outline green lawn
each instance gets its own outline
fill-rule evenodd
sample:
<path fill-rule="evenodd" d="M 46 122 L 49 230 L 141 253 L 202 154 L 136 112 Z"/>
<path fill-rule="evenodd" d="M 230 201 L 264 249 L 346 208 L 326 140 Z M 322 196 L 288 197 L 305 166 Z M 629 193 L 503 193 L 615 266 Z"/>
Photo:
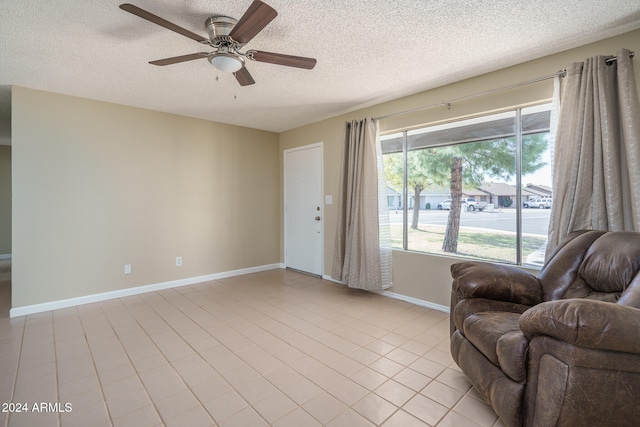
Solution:
<path fill-rule="evenodd" d="M 481 230 L 461 227 L 458 240 L 458 250 L 456 254 L 447 254 L 481 259 L 490 261 L 510 263 L 516 263 L 516 237 L 515 233 Z M 445 231 L 445 226 L 421 226 L 418 230 L 408 229 L 408 250 L 440 254 L 445 254 L 441 249 Z M 523 240 L 523 260 L 531 253 L 543 246 L 546 241 L 546 236 L 524 235 Z M 392 247 L 402 248 L 402 224 L 391 224 Z"/>

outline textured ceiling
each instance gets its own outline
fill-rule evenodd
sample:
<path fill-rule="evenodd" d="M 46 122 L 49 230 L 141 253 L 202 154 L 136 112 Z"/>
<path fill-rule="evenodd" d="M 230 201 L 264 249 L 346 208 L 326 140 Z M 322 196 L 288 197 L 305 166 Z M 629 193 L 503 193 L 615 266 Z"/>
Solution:
<path fill-rule="evenodd" d="M 54 0 L 46 1 L 0 0 L 0 136 L 7 141 L 10 106 L 10 85 L 15 85 L 278 132 L 374 104 L 404 96 L 640 28 L 640 1 L 636 0 L 429 0 L 265 0 L 280 14 L 245 47 L 249 48 L 317 58 L 317 67 L 311 71 L 249 61 L 248 67 L 257 84 L 240 88 L 232 75 L 219 73 L 204 59 L 162 67 L 148 65 L 148 61 L 202 51 L 201 44 L 118 9 L 121 0 Z M 252 0 L 128 0 L 134 4 L 205 37 L 204 20 L 211 15 L 220 14 L 240 18 Z"/>

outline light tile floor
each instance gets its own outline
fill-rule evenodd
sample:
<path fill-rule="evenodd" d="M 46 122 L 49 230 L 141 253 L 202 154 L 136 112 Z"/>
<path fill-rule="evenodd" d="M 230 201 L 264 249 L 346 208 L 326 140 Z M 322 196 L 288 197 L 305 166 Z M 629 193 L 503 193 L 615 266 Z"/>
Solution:
<path fill-rule="evenodd" d="M 16 318 L 0 317 L 0 402 L 26 405 L 27 412 L 1 413 L 3 425 L 16 426 L 252 426 L 300 427 L 305 426 L 452 426 L 461 427 L 502 425 L 452 361 L 449 351 L 449 320 L 447 314 L 367 292 L 351 290 L 337 284 L 290 271 L 275 270 Z"/>

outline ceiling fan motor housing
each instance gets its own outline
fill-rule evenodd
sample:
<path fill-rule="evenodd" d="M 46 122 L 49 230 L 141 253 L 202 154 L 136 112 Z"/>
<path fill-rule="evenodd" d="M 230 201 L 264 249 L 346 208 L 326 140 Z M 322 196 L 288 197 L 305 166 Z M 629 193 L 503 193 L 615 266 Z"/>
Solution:
<path fill-rule="evenodd" d="M 226 16 L 212 16 L 205 21 L 205 25 L 209 34 L 211 40 L 220 39 L 220 38 L 224 39 L 228 37 L 231 31 L 238 21 L 234 18 Z"/>

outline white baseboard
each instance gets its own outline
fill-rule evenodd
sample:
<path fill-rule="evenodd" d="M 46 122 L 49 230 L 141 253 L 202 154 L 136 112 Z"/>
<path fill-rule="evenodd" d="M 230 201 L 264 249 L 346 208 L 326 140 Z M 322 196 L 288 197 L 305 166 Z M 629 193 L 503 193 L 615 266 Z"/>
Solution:
<path fill-rule="evenodd" d="M 72 298 L 14 308 L 10 308 L 10 317 L 15 317 L 43 312 L 114 299 L 151 292 L 231 277 L 276 269 L 284 269 L 285 265 L 281 263 L 272 264 L 247 268 L 182 279 L 107 292 Z M 388 291 L 382 291 L 378 294 L 388 297 L 408 302 L 413 304 L 448 313 L 450 311 L 449 307 L 423 300 Z M 323 275 L 322 278 L 332 282 L 343 284 L 327 275 Z"/>
<path fill-rule="evenodd" d="M 405 301 L 416 305 L 448 313 L 451 311 L 449 307 L 423 300 L 388 291 L 380 291 L 375 293 L 377 293 L 383 296 Z M 341 284 L 345 284 L 343 282 L 335 280 L 331 276 L 327 275 L 323 275 L 322 278 L 326 280 Z"/>
<path fill-rule="evenodd" d="M 436 310 L 447 313 L 450 313 L 450 307 L 442 305 L 419 299 L 388 291 L 377 292 L 381 295 L 400 300 L 405 301 L 417 305 Z"/>
<path fill-rule="evenodd" d="M 342 282 L 334 279 L 329 275 L 322 275 L 322 279 L 325 280 L 341 284 L 345 284 Z"/>
<path fill-rule="evenodd" d="M 12 259 L 12 254 L 0 254 L 0 260 L 11 259 Z"/>
<path fill-rule="evenodd" d="M 159 283 L 89 295 L 67 299 L 37 304 L 19 307 L 10 309 L 10 317 L 15 317 L 43 312 L 113 299 L 140 294 L 172 288 L 242 275 L 276 269 L 283 268 L 281 263 L 273 264 L 229 271 Z"/>

